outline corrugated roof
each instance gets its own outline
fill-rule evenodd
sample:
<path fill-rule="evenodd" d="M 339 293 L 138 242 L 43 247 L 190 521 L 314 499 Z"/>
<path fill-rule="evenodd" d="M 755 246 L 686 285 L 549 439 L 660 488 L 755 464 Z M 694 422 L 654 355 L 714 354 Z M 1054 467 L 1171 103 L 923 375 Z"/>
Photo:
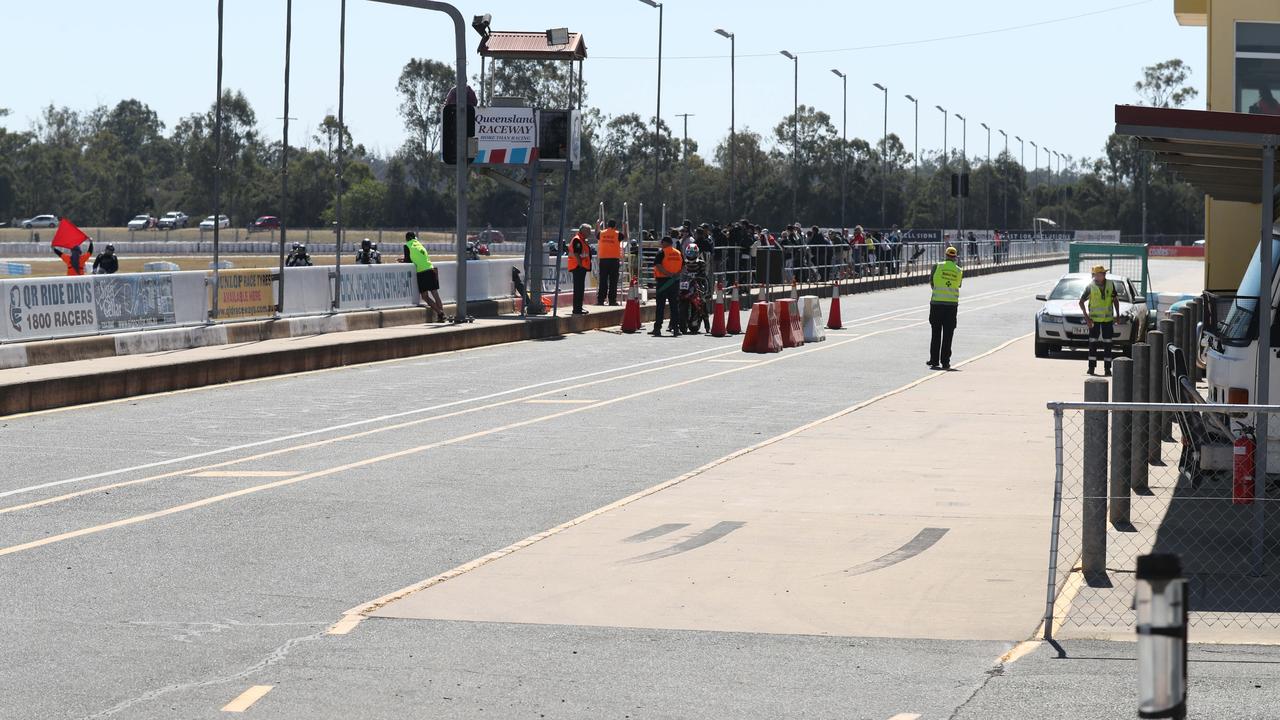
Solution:
<path fill-rule="evenodd" d="M 569 42 L 565 45 L 548 45 L 545 32 L 504 32 L 492 31 L 489 36 L 481 41 L 478 51 L 480 55 L 491 58 L 504 59 L 530 59 L 554 61 L 573 61 L 584 60 L 587 56 L 587 48 L 584 40 L 580 33 L 569 33 Z"/>
<path fill-rule="evenodd" d="M 1262 186 L 1263 147 L 1276 145 L 1280 140 L 1280 116 L 1120 105 L 1115 108 L 1116 134 L 1138 137 L 1140 149 L 1152 152 L 1157 160 L 1173 169 L 1179 177 L 1219 200 L 1260 203 L 1265 195 Z M 1275 178 L 1280 181 L 1280 157 L 1275 161 Z M 1278 199 L 1272 191 L 1273 201 Z"/>

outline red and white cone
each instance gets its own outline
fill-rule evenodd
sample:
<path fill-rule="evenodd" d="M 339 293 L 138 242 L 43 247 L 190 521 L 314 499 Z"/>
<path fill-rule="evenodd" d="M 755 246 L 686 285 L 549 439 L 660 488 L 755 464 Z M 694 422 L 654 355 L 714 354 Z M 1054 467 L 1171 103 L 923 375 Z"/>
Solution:
<path fill-rule="evenodd" d="M 622 332 L 630 334 L 638 331 L 641 326 L 641 317 L 639 301 L 639 295 L 637 281 L 633 278 L 629 288 L 621 328 Z"/>
<path fill-rule="evenodd" d="M 718 282 L 715 292 L 714 309 L 714 314 L 711 331 L 712 337 L 723 337 L 727 334 L 725 325 L 723 291 L 723 284 Z"/>
<path fill-rule="evenodd" d="M 827 329 L 835 330 L 839 330 L 843 329 L 841 313 L 840 296 L 840 284 L 838 280 L 833 286 L 833 291 L 828 316 Z"/>
<path fill-rule="evenodd" d="M 736 335 L 742 333 L 741 322 L 741 306 L 739 296 L 738 284 L 735 284 L 732 289 L 728 311 L 727 332 L 731 335 Z"/>

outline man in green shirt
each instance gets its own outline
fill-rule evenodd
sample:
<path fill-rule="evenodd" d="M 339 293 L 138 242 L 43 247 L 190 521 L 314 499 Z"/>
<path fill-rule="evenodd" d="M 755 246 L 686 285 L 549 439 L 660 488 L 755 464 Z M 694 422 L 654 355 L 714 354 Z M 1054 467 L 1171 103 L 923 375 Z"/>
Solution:
<path fill-rule="evenodd" d="M 439 323 L 447 321 L 438 291 L 440 287 L 438 273 L 433 264 L 427 251 L 414 232 L 407 232 L 403 256 L 401 262 L 414 264 L 417 272 L 417 286 L 423 300 L 437 315 Z"/>

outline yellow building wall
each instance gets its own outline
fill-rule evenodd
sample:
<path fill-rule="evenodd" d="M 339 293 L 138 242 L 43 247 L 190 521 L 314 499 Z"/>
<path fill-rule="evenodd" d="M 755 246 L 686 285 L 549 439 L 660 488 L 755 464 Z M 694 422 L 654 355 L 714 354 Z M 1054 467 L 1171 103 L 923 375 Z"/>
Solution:
<path fill-rule="evenodd" d="M 1207 16 L 1207 64 L 1208 70 L 1206 110 L 1234 112 L 1235 72 L 1235 21 L 1280 21 L 1280 0 L 1175 0 L 1175 13 L 1182 24 L 1198 24 L 1196 11 L 1204 11 Z M 1261 206 L 1254 204 L 1223 202 L 1206 197 L 1206 242 L 1205 289 L 1232 289 L 1236 287 L 1257 245 L 1260 235 Z"/>

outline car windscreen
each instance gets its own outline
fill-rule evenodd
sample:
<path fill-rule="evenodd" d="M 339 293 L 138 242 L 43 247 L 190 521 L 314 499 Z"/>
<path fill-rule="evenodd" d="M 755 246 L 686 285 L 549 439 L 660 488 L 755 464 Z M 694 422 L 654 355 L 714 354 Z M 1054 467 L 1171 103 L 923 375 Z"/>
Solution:
<path fill-rule="evenodd" d="M 1078 300 L 1083 294 L 1087 285 L 1092 281 L 1088 277 L 1067 277 L 1060 280 L 1049 297 L 1050 300 Z M 1112 278 L 1116 291 L 1117 299 L 1122 302 L 1129 302 L 1130 298 L 1126 281 Z"/>

